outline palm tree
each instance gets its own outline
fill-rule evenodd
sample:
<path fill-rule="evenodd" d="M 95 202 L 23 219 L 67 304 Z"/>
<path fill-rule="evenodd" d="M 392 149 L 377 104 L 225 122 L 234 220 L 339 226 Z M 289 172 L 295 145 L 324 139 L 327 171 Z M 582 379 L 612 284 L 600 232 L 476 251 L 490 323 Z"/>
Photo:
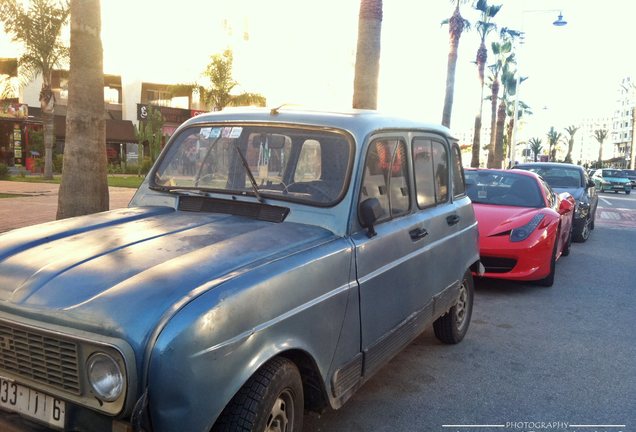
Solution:
<path fill-rule="evenodd" d="M 572 153 L 574 142 L 574 136 L 576 132 L 577 132 L 579 128 L 574 126 L 575 125 L 572 125 L 564 129 L 569 134 L 568 141 L 568 151 L 566 156 L 564 160 L 564 162 L 568 163 L 572 163 L 571 153 Z"/>
<path fill-rule="evenodd" d="M 443 111 L 442 120 L 442 124 L 447 127 L 450 127 L 451 122 L 452 108 L 454 96 L 454 90 L 456 66 L 458 55 L 458 50 L 460 38 L 463 31 L 470 28 L 470 23 L 460 15 L 460 4 L 466 2 L 466 0 L 451 0 L 455 5 L 454 14 L 448 19 L 443 21 L 442 25 L 449 24 L 449 34 L 450 48 L 448 56 L 447 71 L 446 87 Z"/>
<path fill-rule="evenodd" d="M 530 148 L 533 153 L 534 157 L 534 162 L 537 162 L 539 153 L 542 151 L 542 141 L 541 139 L 537 137 L 533 137 L 528 141 L 530 145 Z"/>
<path fill-rule="evenodd" d="M 474 7 L 481 13 L 480 20 L 476 23 L 477 31 L 480 37 L 480 45 L 477 52 L 476 61 L 479 76 L 481 91 L 479 110 L 475 118 L 474 135 L 473 140 L 471 166 L 479 168 L 480 140 L 482 121 L 485 80 L 485 66 L 487 62 L 488 51 L 485 44 L 486 39 L 489 33 L 496 29 L 496 25 L 491 21 L 501 9 L 502 5 L 488 5 L 486 0 L 478 0 Z"/>
<path fill-rule="evenodd" d="M 32 0 L 25 4 L 16 0 L 2 0 L 0 8 L 0 20 L 3 24 L 6 32 L 11 35 L 13 42 L 21 42 L 25 48 L 25 52 L 19 59 L 20 72 L 28 77 L 27 82 L 41 75 L 43 81 L 39 99 L 41 105 L 44 127 L 45 164 L 44 169 L 44 178 L 52 179 L 52 153 L 55 140 L 54 121 L 55 97 L 51 86 L 53 70 L 68 59 L 69 49 L 63 45 L 60 39 L 61 30 L 67 20 L 69 13 L 69 5 L 68 0 Z"/>
<path fill-rule="evenodd" d="M 548 141 L 549 145 L 549 151 L 550 161 L 556 161 L 556 156 L 557 146 L 562 137 L 562 134 L 556 131 L 554 127 L 551 127 L 547 134 Z"/>
<path fill-rule="evenodd" d="M 382 0 L 361 0 L 360 3 L 356 57 L 352 107 L 363 109 L 377 109 L 377 102 L 378 82 L 380 61 L 381 43 L 381 32 L 383 13 L 383 9 Z"/>
<path fill-rule="evenodd" d="M 494 164 L 495 168 L 502 168 L 505 153 L 504 140 L 505 121 L 509 112 L 514 113 L 514 103 L 513 98 L 516 94 L 517 79 L 515 73 L 510 70 L 511 63 L 506 63 L 504 66 L 501 77 L 501 82 L 503 87 L 503 91 L 497 114 L 496 138 L 495 145 L 495 157 Z M 512 131 L 509 127 L 509 134 L 510 136 Z M 513 105 L 512 110 L 509 109 L 510 105 Z M 508 137 L 508 142 L 511 140 Z"/>
<path fill-rule="evenodd" d="M 508 120 L 506 131 L 506 140 L 508 157 L 513 163 L 512 159 L 515 155 L 512 154 L 512 136 L 516 119 L 521 117 L 525 114 L 531 115 L 533 113 L 530 107 L 524 102 L 520 100 L 516 102 L 517 115 L 515 117 L 515 100 L 508 99 L 506 102 L 506 113 Z M 523 82 L 525 79 L 521 77 L 519 83 Z M 515 99 L 516 97 L 516 81 L 515 83 Z"/>
<path fill-rule="evenodd" d="M 232 51 L 228 49 L 221 54 L 216 54 L 211 56 L 211 60 L 203 73 L 210 81 L 210 87 L 199 86 L 196 90 L 200 93 L 203 104 L 213 110 L 218 111 L 222 110 L 225 106 L 233 106 L 252 105 L 265 106 L 266 100 L 264 96 L 256 93 L 243 93 L 235 95 L 230 92 L 239 84 L 232 77 L 233 55 Z"/>
<path fill-rule="evenodd" d="M 597 164 L 597 168 L 601 168 L 602 166 L 602 161 L 603 143 L 605 139 L 606 139 L 608 135 L 608 131 L 605 129 L 599 129 L 594 131 L 594 135 L 595 139 L 599 142 L 599 154 Z"/>
<path fill-rule="evenodd" d="M 514 62 L 514 53 L 512 53 L 512 43 L 508 40 L 502 40 L 497 42 L 493 42 L 491 46 L 496 58 L 495 63 L 489 66 L 491 83 L 490 81 L 491 94 L 489 98 L 491 102 L 491 132 L 487 166 L 491 168 L 495 167 L 495 148 L 497 132 L 497 117 L 499 94 L 501 85 L 500 80 L 500 76 L 504 69 L 509 64 Z"/>
<path fill-rule="evenodd" d="M 71 0 L 70 6 L 71 16 L 69 91 L 66 127 L 66 141 L 64 154 L 63 173 L 58 200 L 57 219 L 105 211 L 109 209 L 109 195 L 107 181 L 107 161 L 106 150 L 103 63 L 103 54 L 101 36 L 100 0 Z"/>

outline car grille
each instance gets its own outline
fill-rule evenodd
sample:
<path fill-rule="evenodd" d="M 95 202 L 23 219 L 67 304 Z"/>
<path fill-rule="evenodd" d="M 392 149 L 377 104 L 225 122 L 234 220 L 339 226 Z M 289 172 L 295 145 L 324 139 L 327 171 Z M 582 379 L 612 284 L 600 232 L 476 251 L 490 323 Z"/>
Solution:
<path fill-rule="evenodd" d="M 78 369 L 78 345 L 74 342 L 61 339 L 56 337 L 20 327 L 0 322 L 0 371 L 5 371 L 15 375 L 71 393 L 80 395 L 80 387 Z"/>
<path fill-rule="evenodd" d="M 485 257 L 483 256 L 479 258 L 485 268 L 485 271 L 489 273 L 505 273 L 511 271 L 517 263 L 517 260 L 509 258 L 493 257 Z"/>

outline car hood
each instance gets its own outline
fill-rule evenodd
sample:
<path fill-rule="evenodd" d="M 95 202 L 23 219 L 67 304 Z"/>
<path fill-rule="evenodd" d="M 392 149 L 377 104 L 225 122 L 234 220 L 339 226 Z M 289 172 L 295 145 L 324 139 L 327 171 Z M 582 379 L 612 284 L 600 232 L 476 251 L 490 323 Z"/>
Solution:
<path fill-rule="evenodd" d="M 478 224 L 479 234 L 481 238 L 501 234 L 509 231 L 512 229 L 525 225 L 541 209 L 522 207 L 496 205 L 478 204 L 473 204 Z"/>
<path fill-rule="evenodd" d="M 571 194 L 572 196 L 577 202 L 581 200 L 585 192 L 585 189 L 580 187 L 576 188 L 568 187 L 552 187 L 552 188 L 555 192 L 560 193 L 567 192 Z"/>
<path fill-rule="evenodd" d="M 332 240 L 336 236 L 325 229 L 294 223 L 271 223 L 238 216 L 177 211 L 168 207 L 141 207 L 118 210 L 49 223 L 12 231 L 0 237 L 0 311 L 19 314 L 24 317 L 127 339 L 134 345 L 141 345 L 163 316 L 171 313 L 190 298 L 262 263 L 298 252 Z"/>

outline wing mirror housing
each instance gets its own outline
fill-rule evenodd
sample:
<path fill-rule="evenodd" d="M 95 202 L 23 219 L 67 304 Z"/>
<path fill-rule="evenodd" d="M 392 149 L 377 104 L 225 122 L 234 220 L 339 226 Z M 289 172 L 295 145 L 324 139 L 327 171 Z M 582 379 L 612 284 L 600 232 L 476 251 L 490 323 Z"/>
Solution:
<path fill-rule="evenodd" d="M 565 214 L 571 211 L 575 208 L 575 204 L 574 200 L 570 194 L 568 193 L 562 193 L 564 194 L 560 194 L 561 201 L 559 205 L 559 213 L 561 214 Z"/>
<path fill-rule="evenodd" d="M 595 183 L 592 179 L 588 179 L 587 181 L 586 188 L 588 188 L 595 187 Z"/>
<path fill-rule="evenodd" d="M 367 236 L 370 238 L 374 237 L 377 234 L 374 228 L 375 223 L 384 215 L 384 210 L 380 202 L 377 198 L 369 198 L 361 203 L 360 208 L 360 217 L 362 224 L 367 230 Z"/>

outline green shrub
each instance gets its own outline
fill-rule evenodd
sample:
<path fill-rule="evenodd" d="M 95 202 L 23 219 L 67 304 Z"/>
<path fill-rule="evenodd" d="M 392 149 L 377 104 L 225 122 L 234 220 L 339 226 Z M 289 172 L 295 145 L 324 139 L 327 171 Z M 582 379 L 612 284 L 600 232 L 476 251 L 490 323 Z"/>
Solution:
<path fill-rule="evenodd" d="M 4 180 L 9 179 L 9 172 L 8 167 L 6 164 L 0 163 L 0 180 Z"/>
<path fill-rule="evenodd" d="M 53 160 L 53 171 L 56 173 L 62 173 L 63 165 L 63 154 L 55 154 Z"/>
<path fill-rule="evenodd" d="M 141 167 L 141 174 L 145 175 L 146 174 L 147 174 L 152 167 L 153 163 L 151 159 L 148 157 L 144 157 Z"/>

